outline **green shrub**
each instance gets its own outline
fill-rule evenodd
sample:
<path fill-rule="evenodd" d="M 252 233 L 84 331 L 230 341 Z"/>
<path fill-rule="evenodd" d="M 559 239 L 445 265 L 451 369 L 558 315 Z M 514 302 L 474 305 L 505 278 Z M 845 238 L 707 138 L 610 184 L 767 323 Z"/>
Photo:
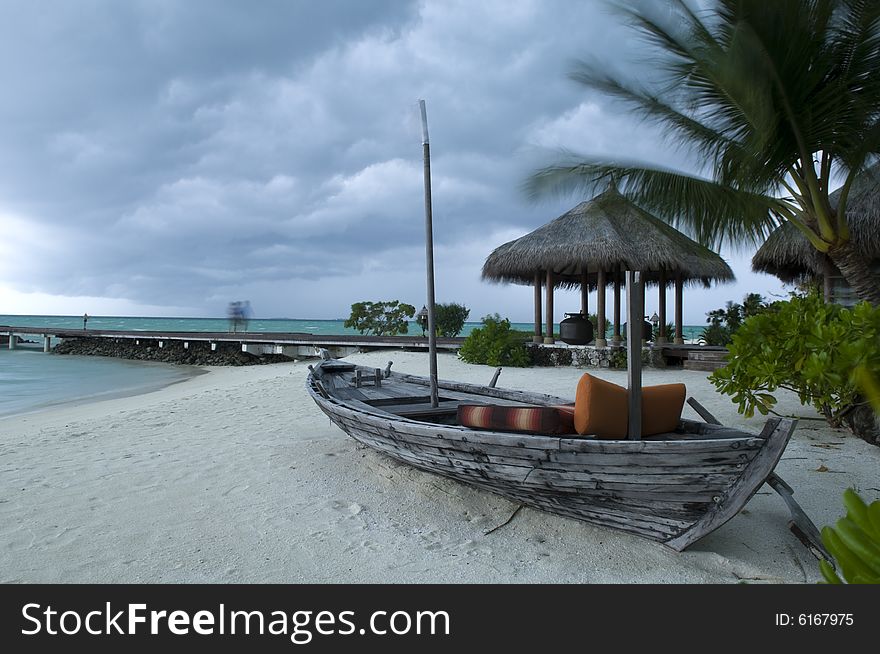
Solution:
<path fill-rule="evenodd" d="M 715 323 L 703 328 L 698 338 L 700 344 L 712 346 L 725 346 L 730 344 L 732 337 L 730 328 L 719 323 Z"/>
<path fill-rule="evenodd" d="M 707 313 L 709 326 L 703 329 L 698 339 L 703 345 L 726 346 L 731 342 L 732 338 L 746 319 L 766 312 L 773 305 L 768 305 L 760 294 L 751 293 L 745 296 L 743 304 L 735 303 L 728 301 L 724 308 L 714 310 Z"/>
<path fill-rule="evenodd" d="M 398 335 L 408 333 L 408 319 L 413 317 L 416 311 L 414 306 L 396 301 L 360 302 L 351 305 L 351 316 L 344 322 L 344 327 L 357 329 L 361 334 L 367 334 L 383 336 L 388 335 Z"/>
<path fill-rule="evenodd" d="M 626 348 L 615 348 L 611 353 L 609 357 L 609 367 L 613 369 L 626 369 L 628 365 L 628 354 Z"/>
<path fill-rule="evenodd" d="M 880 583 L 880 501 L 874 501 L 868 506 L 853 489 L 847 489 L 844 494 L 844 504 L 847 509 L 847 515 L 836 523 L 835 527 L 826 526 L 822 530 L 822 540 L 828 551 L 832 556 L 843 580 L 828 561 L 820 560 L 820 570 L 827 583 L 842 584 L 844 580 L 849 583 L 859 583 L 876 584 Z"/>
<path fill-rule="evenodd" d="M 867 367 L 863 365 L 856 369 L 855 374 L 856 380 L 864 394 L 876 413 L 880 416 L 880 377 L 872 374 L 868 371 Z"/>
<path fill-rule="evenodd" d="M 780 387 L 796 392 L 802 404 L 812 404 L 834 427 L 846 423 L 860 436 L 870 441 L 867 434 L 859 432 L 852 419 L 867 406 L 858 386 L 858 375 L 870 375 L 876 378 L 880 367 L 880 309 L 863 302 L 850 310 L 833 304 L 825 304 L 816 294 L 774 304 L 774 310 L 748 318 L 733 337 L 728 365 L 708 377 L 721 393 L 731 395 L 740 412 L 750 418 L 757 411 L 765 416 L 777 402 L 773 394 Z"/>
<path fill-rule="evenodd" d="M 674 337 L 675 331 L 675 327 L 674 323 L 667 323 L 665 327 L 665 337 L 668 341 L 672 341 Z M 653 340 L 656 344 L 658 338 L 660 337 L 660 327 L 659 323 L 653 327 Z"/>
<path fill-rule="evenodd" d="M 469 316 L 470 310 L 463 305 L 455 303 L 435 304 L 435 326 L 438 337 L 454 337 L 458 336 Z"/>
<path fill-rule="evenodd" d="M 525 367 L 529 365 L 529 358 L 525 342 L 524 332 L 515 332 L 510 329 L 510 321 L 502 318 L 497 314 L 485 316 L 482 320 L 483 327 L 474 329 L 465 340 L 459 352 L 460 358 L 466 362 L 476 364 L 483 364 L 493 366 L 506 366 Z"/>

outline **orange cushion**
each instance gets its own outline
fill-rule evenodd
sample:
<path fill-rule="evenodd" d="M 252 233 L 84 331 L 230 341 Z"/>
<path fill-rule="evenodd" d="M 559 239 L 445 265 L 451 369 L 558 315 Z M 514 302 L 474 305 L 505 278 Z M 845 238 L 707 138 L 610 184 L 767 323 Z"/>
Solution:
<path fill-rule="evenodd" d="M 469 427 L 502 431 L 511 431 L 542 434 L 571 434 L 575 432 L 573 422 L 573 408 L 564 406 L 520 406 L 498 405 L 463 405 L 458 406 L 457 416 L 459 425 Z"/>
<path fill-rule="evenodd" d="M 628 394 L 627 389 L 585 373 L 578 383 L 575 406 L 574 425 L 579 435 L 592 434 L 601 439 L 626 439 L 628 435 Z M 642 388 L 642 436 L 646 436 L 675 431 L 679 425 L 687 388 L 681 383 L 646 386 Z"/>
<path fill-rule="evenodd" d="M 593 434 L 598 438 L 613 439 L 625 439 L 627 435 L 628 412 L 627 389 L 585 373 L 581 378 L 577 387 L 574 417 L 574 425 L 577 433 L 582 435 Z"/>
<path fill-rule="evenodd" d="M 642 388 L 642 435 L 647 436 L 676 430 L 680 420 L 686 393 L 685 385 L 681 383 L 647 386 Z"/>

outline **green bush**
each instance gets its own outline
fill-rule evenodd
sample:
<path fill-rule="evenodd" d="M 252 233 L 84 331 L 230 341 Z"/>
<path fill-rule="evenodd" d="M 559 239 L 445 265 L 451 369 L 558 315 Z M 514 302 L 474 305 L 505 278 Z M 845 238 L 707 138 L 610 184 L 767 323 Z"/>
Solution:
<path fill-rule="evenodd" d="M 703 329 L 698 339 L 701 344 L 714 346 L 726 346 L 731 342 L 732 338 L 747 318 L 764 313 L 772 306 L 767 304 L 761 295 L 754 293 L 746 295 L 742 304 L 728 301 L 724 308 L 714 310 L 707 313 L 709 326 Z"/>
<path fill-rule="evenodd" d="M 665 338 L 670 342 L 674 339 L 675 331 L 675 327 L 674 323 L 668 322 L 665 327 Z M 660 327 L 659 323 L 653 327 L 653 340 L 656 344 L 658 338 L 660 337 Z"/>
<path fill-rule="evenodd" d="M 820 560 L 820 570 L 825 580 L 832 584 L 842 584 L 844 579 L 847 583 L 880 584 L 880 501 L 874 501 L 868 506 L 853 489 L 847 489 L 844 494 L 844 504 L 847 509 L 847 515 L 836 523 L 835 527 L 826 526 L 822 530 L 822 539 L 828 551 L 832 556 L 843 580 L 828 561 Z"/>
<path fill-rule="evenodd" d="M 510 329 L 510 321 L 502 318 L 497 314 L 485 316 L 482 320 L 483 327 L 474 329 L 465 340 L 459 352 L 460 358 L 466 362 L 476 364 L 483 364 L 493 366 L 504 366 L 527 367 L 530 363 L 525 341 L 524 332 L 516 332 Z"/>
<path fill-rule="evenodd" d="M 719 323 L 715 323 L 703 328 L 698 338 L 700 344 L 711 346 L 725 346 L 730 344 L 732 337 L 730 328 Z"/>
<path fill-rule="evenodd" d="M 455 303 L 435 304 L 435 326 L 438 337 L 454 337 L 458 336 L 469 316 L 470 310 L 463 305 Z"/>
<path fill-rule="evenodd" d="M 416 311 L 414 306 L 396 301 L 360 302 L 351 305 L 351 316 L 344 322 L 344 327 L 357 329 L 361 334 L 368 334 L 381 336 L 407 334 L 408 330 L 408 319 L 413 317 Z"/>
<path fill-rule="evenodd" d="M 833 304 L 825 304 L 817 295 L 794 297 L 788 302 L 775 303 L 774 310 L 748 318 L 733 337 L 728 365 L 708 377 L 721 393 L 731 395 L 740 412 L 750 418 L 757 411 L 765 416 L 777 402 L 773 394 L 779 387 L 795 391 L 802 404 L 812 404 L 834 427 L 846 423 L 860 436 L 869 440 L 868 435 L 859 432 L 853 420 L 867 406 L 858 386 L 859 375 L 877 376 L 880 366 L 880 309 L 863 302 L 850 310 Z"/>

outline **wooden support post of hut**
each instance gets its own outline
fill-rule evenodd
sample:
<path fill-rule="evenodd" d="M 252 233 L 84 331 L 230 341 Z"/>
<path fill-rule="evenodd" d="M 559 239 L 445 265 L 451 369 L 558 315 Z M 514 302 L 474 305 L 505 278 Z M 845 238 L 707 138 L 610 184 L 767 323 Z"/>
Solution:
<path fill-rule="evenodd" d="M 16 349 L 17 341 L 17 336 L 12 332 L 8 332 L 8 350 L 12 350 Z"/>
<path fill-rule="evenodd" d="M 537 271 L 534 275 L 534 331 L 533 342 L 537 344 L 543 343 L 542 318 L 541 276 L 541 272 Z"/>
<path fill-rule="evenodd" d="M 546 287 L 547 305 L 546 309 L 547 313 L 547 330 L 544 339 L 545 344 L 555 344 L 554 333 L 554 305 L 554 275 L 552 270 L 548 269 L 546 276 Z"/>
<path fill-rule="evenodd" d="M 613 331 L 612 342 L 618 344 L 622 341 L 621 330 L 621 271 L 620 266 L 618 263 L 613 271 L 614 279 L 613 308 Z"/>
<path fill-rule="evenodd" d="M 668 342 L 666 330 L 667 317 L 666 308 L 666 270 L 662 266 L 659 271 L 658 303 L 659 303 L 658 311 L 659 323 L 659 333 L 655 342 L 658 345 L 666 344 Z"/>
<path fill-rule="evenodd" d="M 605 293 L 606 289 L 606 274 L 604 269 L 600 268 L 597 275 L 597 332 L 595 342 L 595 347 L 607 348 L 605 315 L 606 309 L 605 305 L 606 301 Z"/>
<path fill-rule="evenodd" d="M 581 312 L 585 319 L 589 319 L 589 304 L 588 300 L 589 288 L 589 283 L 587 267 L 586 264 L 581 273 L 580 286 L 581 284 Z"/>
<path fill-rule="evenodd" d="M 674 344 L 684 344 L 683 327 L 683 277 L 680 271 L 676 273 L 675 282 L 675 331 Z"/>

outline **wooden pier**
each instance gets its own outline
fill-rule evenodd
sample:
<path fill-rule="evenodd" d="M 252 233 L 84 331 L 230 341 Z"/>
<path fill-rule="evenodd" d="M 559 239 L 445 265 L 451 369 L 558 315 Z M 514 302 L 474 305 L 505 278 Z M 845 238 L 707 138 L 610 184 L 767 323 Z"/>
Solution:
<path fill-rule="evenodd" d="M 35 335 L 43 339 L 43 350 L 47 352 L 51 349 L 51 339 L 99 338 L 114 339 L 126 339 L 155 343 L 161 348 L 166 341 L 182 342 L 185 348 L 192 342 L 211 343 L 214 350 L 217 343 L 236 343 L 241 345 L 242 351 L 254 354 L 281 354 L 295 358 L 317 356 L 317 348 L 324 348 L 339 356 L 367 349 L 379 349 L 394 348 L 419 350 L 428 348 L 428 337 L 415 336 L 324 335 L 305 333 L 254 332 L 196 332 L 140 331 L 38 327 L 21 327 L 0 325 L 0 334 L 8 335 L 8 349 L 15 349 L 19 336 Z M 437 349 L 454 351 L 460 348 L 465 338 L 437 338 Z"/>

